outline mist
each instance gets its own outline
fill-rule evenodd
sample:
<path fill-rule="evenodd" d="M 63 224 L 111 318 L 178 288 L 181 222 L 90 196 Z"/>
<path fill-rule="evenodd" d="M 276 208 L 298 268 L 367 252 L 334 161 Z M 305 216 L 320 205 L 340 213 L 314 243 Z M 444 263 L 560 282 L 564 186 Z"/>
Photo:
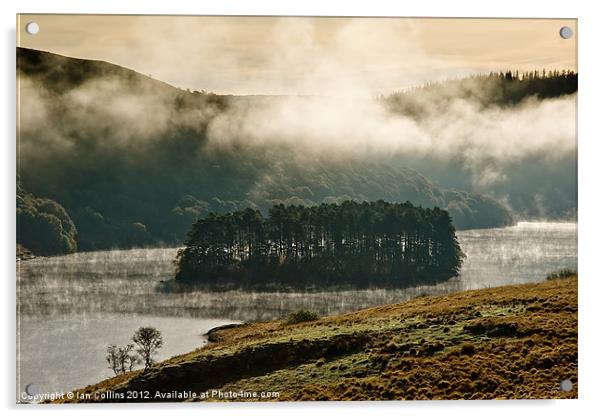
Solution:
<path fill-rule="evenodd" d="M 84 247 L 128 246 L 159 241 L 179 243 L 193 221 L 211 211 L 221 212 L 249 207 L 265 210 L 278 203 L 311 205 L 347 200 L 411 201 L 417 205 L 447 207 L 458 228 L 504 226 L 516 219 L 573 219 L 576 213 L 576 187 L 575 94 L 529 95 L 521 91 L 516 101 L 498 99 L 505 82 L 496 75 L 447 81 L 389 95 L 366 95 L 346 77 L 336 86 L 347 85 L 348 96 L 326 90 L 320 95 L 290 96 L 227 96 L 181 90 L 126 69 L 101 62 L 77 60 L 46 54 L 42 66 L 31 58 L 20 58 L 19 95 L 20 105 L 19 176 L 23 187 L 37 196 L 55 199 L 72 216 L 80 237 L 94 237 Z M 116 245 L 113 241 L 116 236 L 124 236 Z"/>
<path fill-rule="evenodd" d="M 23 77 L 20 86 L 22 108 L 20 126 L 22 131 L 21 156 L 23 164 L 32 165 L 65 158 L 84 149 L 127 152 L 126 158 L 133 159 L 159 142 L 174 144 L 173 130 L 188 131 L 197 135 L 186 139 L 187 146 L 222 152 L 259 152 L 280 150 L 290 158 L 301 159 L 304 165 L 328 155 L 329 159 L 393 159 L 422 161 L 427 160 L 444 165 L 453 163 L 470 181 L 463 180 L 461 185 L 482 192 L 508 180 L 522 161 L 550 167 L 564 159 L 574 159 L 576 154 L 575 122 L 576 118 L 576 94 L 543 100 L 531 98 L 511 107 L 483 106 L 476 100 L 453 99 L 441 110 L 439 102 L 420 101 L 420 106 L 427 111 L 418 119 L 391 110 L 382 99 L 375 97 L 269 96 L 247 96 L 231 98 L 225 111 L 212 104 L 193 107 L 173 107 L 178 92 L 158 92 L 150 86 L 141 87 L 120 79 L 93 79 L 57 97 L 27 77 Z M 61 124 L 53 122 L 59 110 L 61 114 Z M 421 166 L 427 176 L 430 170 Z M 103 139 L 97 140 L 100 131 Z"/>
<path fill-rule="evenodd" d="M 475 184 L 495 182 L 495 169 L 501 165 L 544 154 L 551 160 L 575 152 L 575 95 L 561 98 L 544 100 L 529 99 L 515 107 L 503 108 L 498 107 L 480 108 L 479 104 L 464 100 L 455 100 L 442 112 L 433 113 L 418 121 L 408 116 L 397 114 L 387 109 L 383 102 L 377 99 L 348 99 L 316 97 L 287 97 L 239 99 L 227 111 L 216 116 L 208 125 L 209 147 L 221 148 L 288 146 L 303 155 L 322 155 L 326 152 L 342 157 L 378 157 L 395 155 L 419 157 L 433 157 L 443 160 L 462 159 L 473 174 Z"/>
<path fill-rule="evenodd" d="M 499 93 L 486 80 L 470 79 L 463 83 L 442 82 L 434 89 L 410 95 L 410 107 L 398 108 L 385 97 L 399 89 L 486 72 L 525 68 L 523 60 L 510 58 L 525 40 L 505 37 L 507 44 L 494 46 L 507 52 L 505 65 L 492 61 L 489 47 L 479 54 L 474 52 L 455 57 L 438 53 L 433 40 L 442 38 L 438 32 L 455 21 L 434 23 L 418 19 L 262 18 L 203 18 L 198 26 L 194 17 L 181 17 L 182 24 L 174 24 L 173 18 L 136 18 L 127 24 L 126 40 L 141 47 L 138 54 L 157 77 L 172 80 L 175 66 L 191 86 L 200 82 L 221 90 L 284 93 L 288 95 L 229 96 L 223 101 L 192 100 L 160 83 L 144 82 L 123 72 L 86 78 L 80 83 L 48 92 L 57 81 L 37 83 L 25 74 L 20 78 L 21 124 L 24 139 L 21 154 L 24 161 L 54 159 L 52 153 L 75 152 L 85 143 L 86 148 L 127 151 L 130 158 L 158 142 L 173 143 L 182 131 L 187 133 L 185 148 L 222 152 L 273 152 L 278 149 L 306 165 L 326 155 L 331 159 L 396 159 L 429 177 L 440 166 L 452 165 L 462 181 L 448 186 L 487 192 L 508 181 L 522 161 L 536 162 L 540 166 L 552 165 L 576 156 L 576 94 L 540 100 L 534 95 L 512 106 L 489 105 Z M 148 44 L 138 37 L 160 29 L 165 35 Z M 116 61 L 127 61 L 120 48 L 114 48 Z M 103 140 L 88 144 L 100 132 Z M 448 172 L 434 180 L 443 182 L 448 176 Z M 491 42 L 499 42 L 493 33 Z"/>

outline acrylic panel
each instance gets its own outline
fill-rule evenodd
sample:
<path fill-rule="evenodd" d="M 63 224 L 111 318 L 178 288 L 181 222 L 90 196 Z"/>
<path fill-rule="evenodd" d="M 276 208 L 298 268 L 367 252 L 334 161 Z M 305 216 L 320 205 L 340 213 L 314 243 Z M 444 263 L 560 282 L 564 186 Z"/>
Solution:
<path fill-rule="evenodd" d="M 17 402 L 155 402 L 577 398 L 577 19 L 494 19 L 88 15 L 31 15 L 17 16 Z"/>

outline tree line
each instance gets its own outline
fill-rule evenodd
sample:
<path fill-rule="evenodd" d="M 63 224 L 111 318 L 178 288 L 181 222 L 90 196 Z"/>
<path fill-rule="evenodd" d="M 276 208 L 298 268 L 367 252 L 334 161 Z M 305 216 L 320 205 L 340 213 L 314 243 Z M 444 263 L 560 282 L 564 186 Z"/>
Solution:
<path fill-rule="evenodd" d="M 440 208 L 426 209 L 409 203 L 365 202 L 346 201 L 340 204 L 322 204 L 318 206 L 287 206 L 280 204 L 272 207 L 266 219 L 259 210 L 249 209 L 222 214 L 212 213 L 196 222 L 189 233 L 185 248 L 178 252 L 176 279 L 184 282 L 220 286 L 290 286 L 375 285 L 404 286 L 442 281 L 458 274 L 463 258 L 449 214 Z"/>
<path fill-rule="evenodd" d="M 418 119 L 423 118 L 431 113 L 444 112 L 451 102 L 458 99 L 467 100 L 478 104 L 483 107 L 496 106 L 513 106 L 530 97 L 541 99 L 553 98 L 575 93 L 578 89 L 578 73 L 571 70 L 548 69 L 521 72 L 513 71 L 492 72 L 487 74 L 475 74 L 467 77 L 430 83 L 379 97 L 387 107 L 393 111 Z"/>

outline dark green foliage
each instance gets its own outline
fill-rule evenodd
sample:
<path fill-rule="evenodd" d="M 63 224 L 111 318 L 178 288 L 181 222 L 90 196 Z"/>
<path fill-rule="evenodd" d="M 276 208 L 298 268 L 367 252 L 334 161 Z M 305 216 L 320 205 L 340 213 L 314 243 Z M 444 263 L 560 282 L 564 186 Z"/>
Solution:
<path fill-rule="evenodd" d="M 66 210 L 54 200 L 36 197 L 17 186 L 17 243 L 37 255 L 52 255 L 70 253 L 77 250 L 76 238 L 77 232 L 74 224 Z"/>
<path fill-rule="evenodd" d="M 570 277 L 577 276 L 577 271 L 572 269 L 564 268 L 566 269 L 561 269 L 550 273 L 546 276 L 546 280 L 566 279 Z"/>
<path fill-rule="evenodd" d="M 462 191 L 453 190 L 445 192 L 446 209 L 452 218 L 455 226 L 459 229 L 482 228 L 492 228 L 514 224 L 513 217 L 506 206 L 489 197 Z"/>
<path fill-rule="evenodd" d="M 520 72 L 506 72 L 474 75 L 470 77 L 454 80 L 449 80 L 442 83 L 432 83 L 402 92 L 389 95 L 382 98 L 391 109 L 418 119 L 426 117 L 434 113 L 445 112 L 451 102 L 461 99 L 475 101 L 483 108 L 493 106 L 513 106 L 530 97 L 535 97 L 539 99 L 551 98 L 574 93 L 578 90 L 578 76 L 575 72 L 563 70 L 543 71 Z"/>
<path fill-rule="evenodd" d="M 313 321 L 319 319 L 319 315 L 315 312 L 306 310 L 301 310 L 290 313 L 285 320 L 286 324 L 294 324 Z"/>
<path fill-rule="evenodd" d="M 323 204 L 313 207 L 276 205 L 270 209 L 268 218 L 264 218 L 258 210 L 248 209 L 220 215 L 212 213 L 194 223 L 185 248 L 179 251 L 177 279 L 191 283 L 219 286 L 258 286 L 275 284 L 295 287 L 300 286 L 373 285 L 407 286 L 422 283 L 433 283 L 458 275 L 463 258 L 449 214 L 440 208 L 428 209 L 414 206 L 410 203 L 394 204 L 382 201 L 361 203 L 346 201 L 340 204 Z"/>

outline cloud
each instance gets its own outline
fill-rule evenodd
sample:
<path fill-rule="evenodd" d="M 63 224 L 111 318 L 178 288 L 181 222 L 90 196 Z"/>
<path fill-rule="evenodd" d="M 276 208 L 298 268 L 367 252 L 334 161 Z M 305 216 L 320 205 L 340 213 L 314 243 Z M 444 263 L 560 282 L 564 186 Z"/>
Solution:
<path fill-rule="evenodd" d="M 442 159 L 460 159 L 476 173 L 481 173 L 480 181 L 490 182 L 496 177 L 492 167 L 497 163 L 523 159 L 536 154 L 545 154 L 552 158 L 575 151 L 575 95 L 547 100 L 528 100 L 515 107 L 491 107 L 482 109 L 478 103 L 467 100 L 455 100 L 442 112 L 436 112 L 418 120 L 390 111 L 378 99 L 353 99 L 310 97 L 266 98 L 254 100 L 240 100 L 229 110 L 216 116 L 210 123 L 208 129 L 209 145 L 223 149 L 230 146 L 265 147 L 287 145 L 297 152 L 321 155 L 328 153 L 339 156 L 379 156 L 397 154 L 434 157 Z M 488 166 L 489 173 L 482 173 L 483 166 Z"/>

